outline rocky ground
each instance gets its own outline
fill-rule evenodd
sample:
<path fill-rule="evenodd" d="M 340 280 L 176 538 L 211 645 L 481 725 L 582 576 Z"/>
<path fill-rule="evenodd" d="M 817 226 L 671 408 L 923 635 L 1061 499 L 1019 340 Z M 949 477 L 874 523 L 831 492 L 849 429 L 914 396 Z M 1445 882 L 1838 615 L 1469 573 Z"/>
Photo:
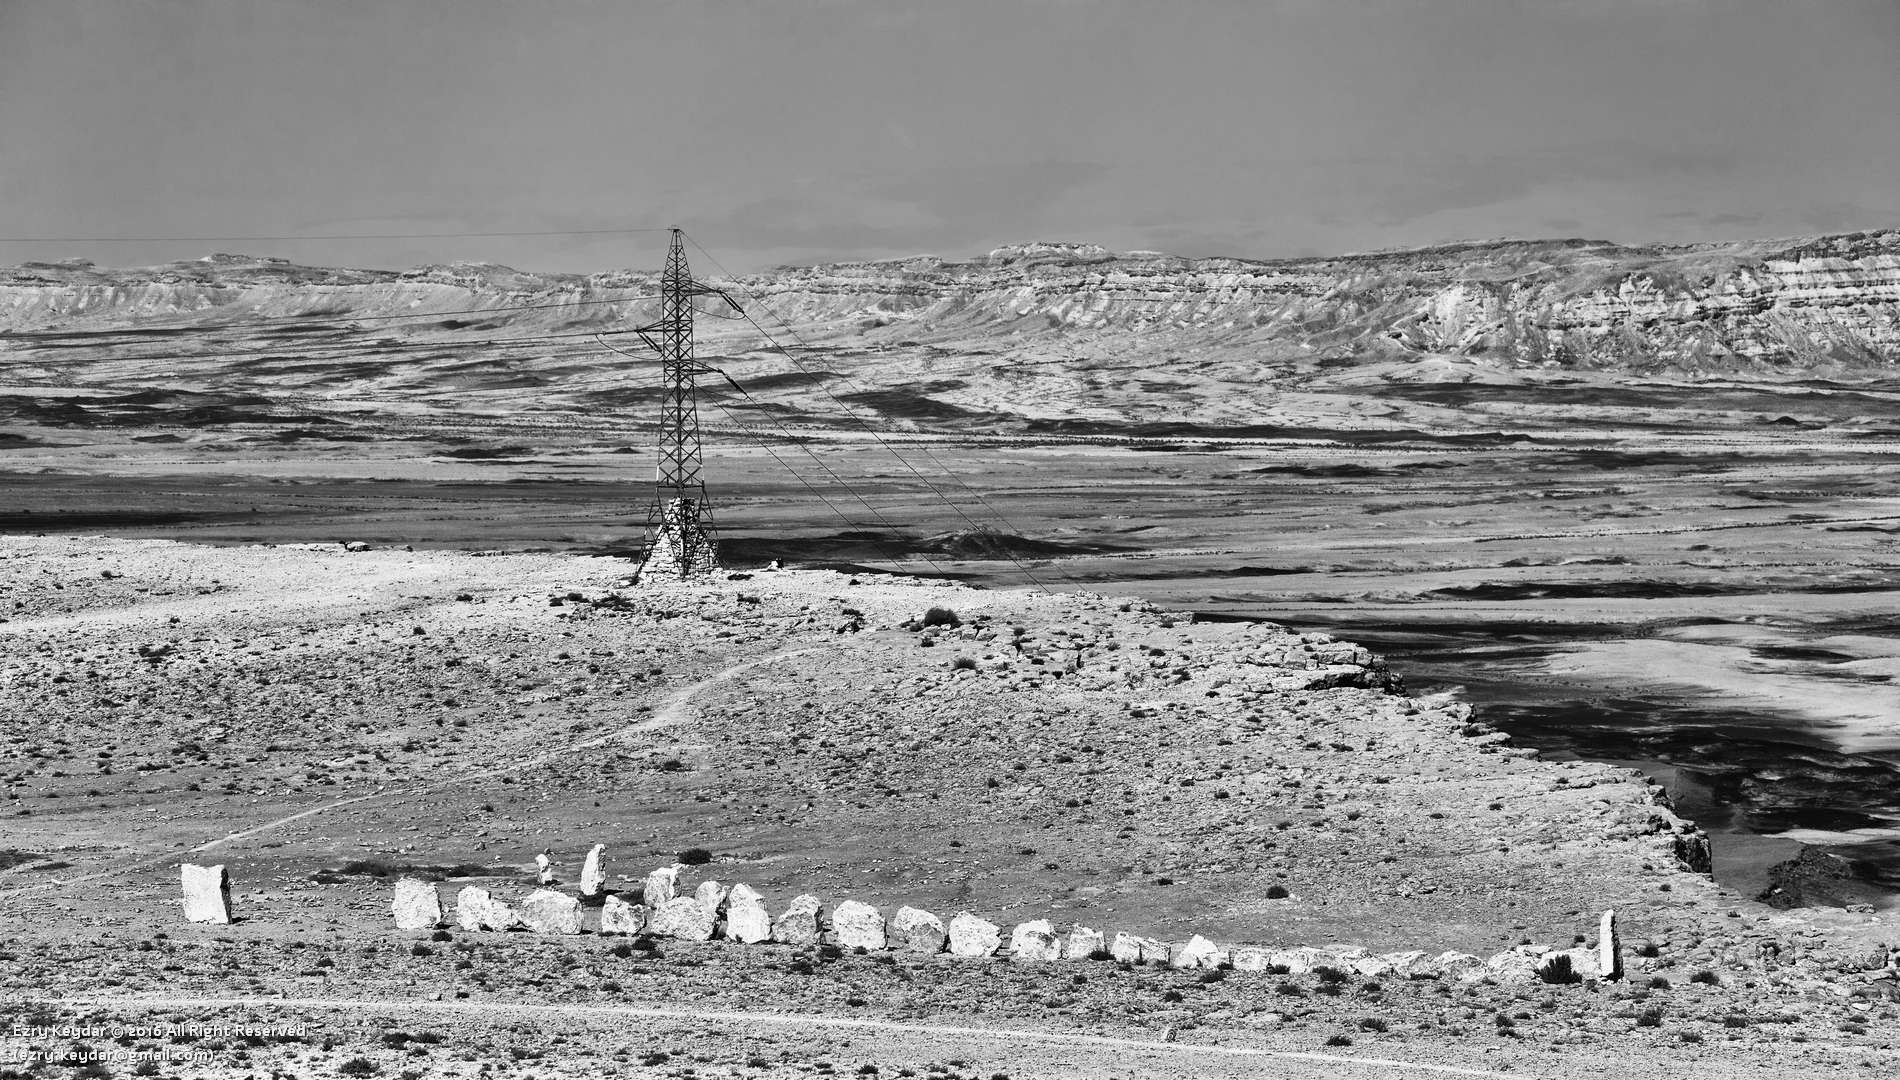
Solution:
<path fill-rule="evenodd" d="M 70 1043 L 31 1029 L 91 1018 L 135 1050 L 131 1023 L 301 1023 L 302 1033 L 143 1039 L 211 1052 L 154 1063 L 159 1075 L 458 1075 L 1222 1075 L 1274 1068 L 1366 1076 L 1373 1058 L 1524 1075 L 1582 1075 L 1612 1053 L 1635 1074 L 1877 1075 L 1894 1067 L 1895 980 L 1877 977 L 1894 934 L 1880 914 L 1778 913 L 1725 892 L 1697 870 L 1703 839 L 1629 769 L 1539 759 L 1486 729 L 1453 700 L 1405 698 L 1381 661 L 1353 645 L 1264 623 L 1203 623 L 1135 601 L 808 571 L 732 573 L 707 582 L 627 584 L 625 561 L 559 555 L 345 550 L 339 545 L 214 548 L 150 541 L 39 537 L 0 545 L 0 732 L 6 765 L 0 856 L 0 1071 L 6 1053 Z M 776 912 L 797 892 L 1016 922 L 1039 917 L 1168 939 L 1490 953 L 1527 941 L 1568 947 L 1614 906 L 1630 943 L 1630 979 L 1568 986 L 1166 969 L 1143 965 L 908 958 L 736 944 L 394 930 L 390 875 L 407 872 L 524 895 L 543 848 L 568 880 L 597 842 L 620 889 L 693 847 L 712 857 L 691 874 L 752 884 Z M 226 864 L 240 922 L 223 928 L 183 924 L 176 904 L 179 861 Z"/>

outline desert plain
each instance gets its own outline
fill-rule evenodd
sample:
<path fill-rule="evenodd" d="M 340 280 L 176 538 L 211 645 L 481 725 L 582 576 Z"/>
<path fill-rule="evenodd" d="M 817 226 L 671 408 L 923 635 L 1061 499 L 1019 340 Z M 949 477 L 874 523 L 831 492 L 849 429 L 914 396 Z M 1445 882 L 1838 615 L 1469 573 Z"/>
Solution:
<path fill-rule="evenodd" d="M 0 987 L 14 1028 L 92 1025 L 87 1046 L 169 1047 L 143 1075 L 1153 1076 L 1570 1075 L 1881 1075 L 1894 1067 L 1896 747 L 1892 568 L 1896 392 L 1880 363 L 1891 235 L 1783 251 L 1637 253 L 1565 245 L 1393 256 L 1368 264 L 1210 266 L 1036 246 L 973 265 L 822 268 L 742 282 L 783 351 L 724 330 L 706 339 L 705 458 L 728 571 L 696 582 L 630 581 L 651 475 L 653 373 L 590 340 L 617 327 L 613 305 L 474 321 L 462 316 L 583 288 L 476 268 L 387 281 L 230 258 L 133 275 L 67 265 L 18 270 L 8 292 L 0 733 L 8 748 L 0 852 Z M 1396 966 L 1377 974 L 961 957 L 595 934 L 564 935 L 394 928 L 389 902 L 401 875 L 525 896 L 544 850 L 568 890 L 590 846 L 604 844 L 615 892 L 700 848 L 681 882 L 748 883 L 778 912 L 795 895 L 1020 921 L 1239 946 L 1478 955 L 1593 942 L 1604 909 L 1619 913 L 1625 977 L 1564 982 Z M 1803 288 L 1813 265 L 1859 279 L 1828 317 L 1874 344 L 1761 348 L 1748 336 L 1712 300 L 1772 270 Z M 185 924 L 177 906 L 179 862 L 226 865 L 237 922 Z M 1527 331 L 1604 294 L 1624 305 L 1597 353 Z M 135 1036 L 135 1024 L 305 1024 L 297 1035 Z M 1478 327 L 1469 294 L 1528 277 L 1546 292 Z M 1686 325 L 1718 325 L 1749 349 L 1697 346 Z M 73 1042 L 0 1033 L 0 1051 Z M 1805 876 L 1784 869 L 1804 849 L 1830 859 Z"/>

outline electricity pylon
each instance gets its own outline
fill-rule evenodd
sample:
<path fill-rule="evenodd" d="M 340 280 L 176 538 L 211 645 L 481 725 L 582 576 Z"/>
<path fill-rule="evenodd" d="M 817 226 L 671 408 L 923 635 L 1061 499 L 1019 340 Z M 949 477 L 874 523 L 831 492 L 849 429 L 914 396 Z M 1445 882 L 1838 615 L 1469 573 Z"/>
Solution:
<path fill-rule="evenodd" d="M 661 283 L 662 313 L 660 320 L 635 331 L 660 356 L 665 387 L 662 404 L 655 496 L 646 516 L 648 541 L 638 575 L 653 573 L 687 578 L 711 572 L 718 567 L 715 531 L 702 476 L 702 452 L 696 403 L 696 375 L 708 370 L 694 358 L 692 299 L 697 296 L 718 296 L 738 312 L 741 308 L 727 293 L 693 280 L 688 268 L 681 229 L 674 228 Z"/>

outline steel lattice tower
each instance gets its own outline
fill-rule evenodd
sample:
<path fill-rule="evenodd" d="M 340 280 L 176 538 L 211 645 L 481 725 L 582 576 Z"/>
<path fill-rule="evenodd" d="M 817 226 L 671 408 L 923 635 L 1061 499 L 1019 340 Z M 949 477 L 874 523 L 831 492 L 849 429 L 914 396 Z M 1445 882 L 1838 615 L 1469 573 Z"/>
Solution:
<path fill-rule="evenodd" d="M 661 413 L 655 495 L 647 514 L 648 543 L 639 570 L 687 578 L 717 569 L 715 532 L 702 477 L 702 454 L 696 398 L 696 377 L 703 369 L 694 356 L 692 298 L 699 295 L 719 296 L 738 311 L 738 305 L 727 294 L 691 279 L 681 231 L 675 227 L 661 281 L 662 319 L 636 331 L 660 356 L 665 387 Z"/>

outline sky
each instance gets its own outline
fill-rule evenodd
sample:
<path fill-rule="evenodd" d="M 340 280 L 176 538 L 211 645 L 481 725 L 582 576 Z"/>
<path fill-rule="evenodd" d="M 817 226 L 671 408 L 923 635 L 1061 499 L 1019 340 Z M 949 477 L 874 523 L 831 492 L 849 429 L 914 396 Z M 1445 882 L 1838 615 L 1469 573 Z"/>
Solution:
<path fill-rule="evenodd" d="M 681 227 L 728 269 L 925 254 L 967 258 L 1008 243 L 1061 239 L 1193 256 L 1292 257 L 1502 237 L 1590 237 L 1638 244 L 1775 237 L 1900 226 L 1900 0 L 508 0 L 0 0 L 0 263 L 79 257 L 134 266 L 227 251 L 370 268 L 472 259 L 561 272 L 658 265 L 664 233 L 323 240 L 312 237 Z"/>

